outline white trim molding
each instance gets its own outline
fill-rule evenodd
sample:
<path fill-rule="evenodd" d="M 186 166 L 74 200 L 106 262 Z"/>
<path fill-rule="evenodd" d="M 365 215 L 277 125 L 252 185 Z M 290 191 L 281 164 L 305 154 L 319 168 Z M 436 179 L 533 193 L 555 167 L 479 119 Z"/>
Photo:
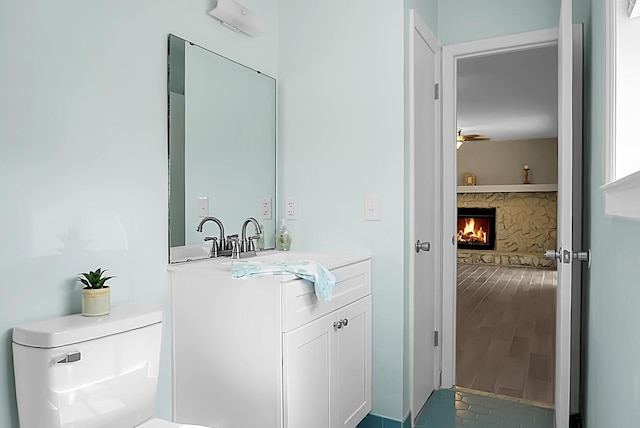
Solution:
<path fill-rule="evenodd" d="M 616 7 L 617 2 L 614 0 L 603 2 L 605 22 L 605 112 L 605 133 L 603 165 L 604 183 L 609 183 L 615 180 L 616 150 L 615 151 L 616 117 L 615 111 L 616 105 Z"/>
<path fill-rule="evenodd" d="M 640 220 L 640 171 L 607 184 L 601 187 L 604 194 L 605 215 L 629 219 Z"/>
<path fill-rule="evenodd" d="M 521 192 L 552 192 L 558 190 L 558 184 L 523 184 L 521 185 L 485 185 L 463 186 L 457 186 L 457 193 L 498 193 Z"/>
<path fill-rule="evenodd" d="M 617 149 L 616 136 L 617 120 L 616 111 L 618 46 L 617 33 L 619 14 L 624 13 L 617 9 L 623 5 L 623 0 L 604 1 L 605 33 L 605 126 L 603 180 L 605 184 L 601 187 L 604 197 L 604 215 L 629 219 L 640 220 L 640 171 L 631 174 L 622 178 L 617 178 L 616 167 L 616 153 Z"/>

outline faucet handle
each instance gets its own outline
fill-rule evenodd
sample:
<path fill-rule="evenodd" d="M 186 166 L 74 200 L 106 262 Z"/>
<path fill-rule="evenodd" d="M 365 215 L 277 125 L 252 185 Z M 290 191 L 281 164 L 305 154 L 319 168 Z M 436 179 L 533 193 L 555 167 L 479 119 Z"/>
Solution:
<path fill-rule="evenodd" d="M 236 233 L 237 234 L 228 235 L 224 243 L 224 248 L 221 248 L 224 250 L 231 249 L 232 246 L 232 242 L 234 239 L 237 240 L 239 239 L 239 235 Z"/>
<path fill-rule="evenodd" d="M 254 239 L 258 239 L 260 237 L 257 235 L 255 236 L 251 236 L 247 238 L 247 248 L 246 250 L 247 252 L 256 251 Z"/>
<path fill-rule="evenodd" d="M 205 243 L 207 241 L 212 241 L 212 246 L 210 250 L 209 255 L 210 258 L 214 258 L 218 257 L 218 242 L 217 244 L 218 238 L 216 237 L 205 237 L 204 239 Z"/>
<path fill-rule="evenodd" d="M 240 245 L 238 237 L 237 236 L 232 236 L 228 237 L 228 242 L 230 243 L 231 247 L 231 258 L 234 259 L 239 259 L 240 257 Z"/>

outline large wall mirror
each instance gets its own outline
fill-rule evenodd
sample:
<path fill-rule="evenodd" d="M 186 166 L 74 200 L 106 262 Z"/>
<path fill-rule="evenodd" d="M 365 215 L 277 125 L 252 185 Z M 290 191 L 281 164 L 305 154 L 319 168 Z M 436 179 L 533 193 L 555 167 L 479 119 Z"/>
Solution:
<path fill-rule="evenodd" d="M 204 236 L 219 236 L 218 228 L 214 222 L 205 223 L 203 232 L 195 231 L 203 216 L 201 209 L 205 206 L 209 216 L 217 217 L 224 225 L 225 235 L 240 234 L 242 224 L 247 217 L 255 217 L 264 228 L 265 248 L 275 248 L 276 154 L 276 80 L 270 77 L 173 35 L 169 35 L 168 76 L 169 122 L 169 226 L 170 262 L 206 257 L 200 251 L 184 257 L 174 255 L 183 254 L 182 249 L 209 246 L 204 241 Z M 272 212 L 269 220 L 261 213 L 262 202 L 266 199 L 271 201 Z M 248 233 L 253 233 L 253 227 L 249 226 Z"/>

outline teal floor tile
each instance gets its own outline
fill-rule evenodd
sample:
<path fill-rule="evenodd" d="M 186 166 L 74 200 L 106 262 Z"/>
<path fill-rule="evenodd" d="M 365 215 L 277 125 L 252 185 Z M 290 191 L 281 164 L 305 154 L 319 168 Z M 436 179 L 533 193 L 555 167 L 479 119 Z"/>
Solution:
<path fill-rule="evenodd" d="M 416 424 L 416 428 L 552 428 L 554 424 L 554 411 L 550 408 L 536 406 L 531 404 L 468 391 L 459 389 L 445 389 L 436 391 L 430 397 L 420 413 Z"/>

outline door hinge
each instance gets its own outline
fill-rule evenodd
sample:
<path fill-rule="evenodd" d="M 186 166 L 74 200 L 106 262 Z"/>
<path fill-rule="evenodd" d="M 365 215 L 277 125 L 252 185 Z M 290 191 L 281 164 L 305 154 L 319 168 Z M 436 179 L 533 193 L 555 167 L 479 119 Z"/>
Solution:
<path fill-rule="evenodd" d="M 442 370 L 439 370 L 439 382 L 438 386 L 441 387 L 442 385 Z"/>
<path fill-rule="evenodd" d="M 435 347 L 439 346 L 439 333 L 438 331 L 434 331 L 434 345 Z"/>
<path fill-rule="evenodd" d="M 436 83 L 434 86 L 434 99 L 437 100 L 440 98 L 439 83 Z"/>

